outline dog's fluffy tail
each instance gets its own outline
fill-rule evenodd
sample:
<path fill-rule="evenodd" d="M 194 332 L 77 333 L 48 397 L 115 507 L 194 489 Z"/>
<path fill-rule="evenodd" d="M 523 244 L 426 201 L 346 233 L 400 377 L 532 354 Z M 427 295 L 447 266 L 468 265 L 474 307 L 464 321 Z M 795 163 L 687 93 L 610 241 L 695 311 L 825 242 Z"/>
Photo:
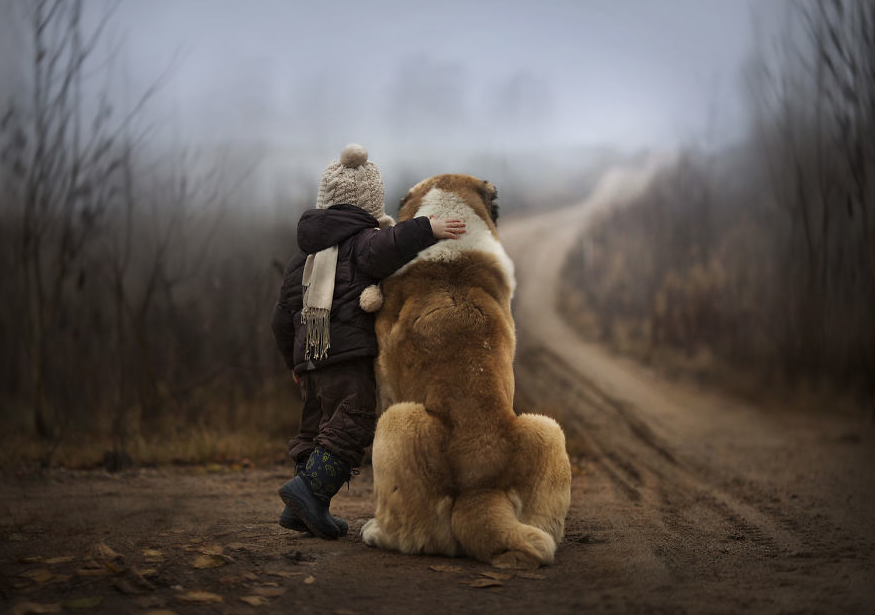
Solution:
<path fill-rule="evenodd" d="M 455 502 L 452 514 L 452 527 L 454 535 L 467 554 L 499 568 L 532 569 L 553 563 L 556 542 L 547 532 L 519 521 L 517 514 L 518 504 L 510 494 L 501 489 L 474 492 L 460 495 Z"/>

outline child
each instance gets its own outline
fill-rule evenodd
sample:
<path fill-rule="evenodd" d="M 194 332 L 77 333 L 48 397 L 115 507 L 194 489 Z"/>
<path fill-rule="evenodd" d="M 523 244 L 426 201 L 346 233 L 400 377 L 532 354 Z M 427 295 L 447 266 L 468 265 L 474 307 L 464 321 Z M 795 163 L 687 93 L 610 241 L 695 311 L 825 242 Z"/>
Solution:
<path fill-rule="evenodd" d="M 297 229 L 299 252 L 286 267 L 280 295 L 271 323 L 279 349 L 301 388 L 304 400 L 299 435 L 289 443 L 289 455 L 294 459 L 296 476 L 278 490 L 286 506 L 279 520 L 282 527 L 311 532 L 318 537 L 333 539 L 348 532 L 348 523 L 329 514 L 329 502 L 364 456 L 364 449 L 372 443 L 376 421 L 376 389 L 373 362 L 377 349 L 373 314 L 363 310 L 359 302 L 363 289 L 390 275 L 439 239 L 457 239 L 466 230 L 463 221 L 420 217 L 393 225 L 393 221 L 384 211 L 382 178 L 376 164 L 367 161 L 367 150 L 355 143 L 343 149 L 340 159 L 327 165 L 320 183 L 316 208 L 303 213 Z"/>

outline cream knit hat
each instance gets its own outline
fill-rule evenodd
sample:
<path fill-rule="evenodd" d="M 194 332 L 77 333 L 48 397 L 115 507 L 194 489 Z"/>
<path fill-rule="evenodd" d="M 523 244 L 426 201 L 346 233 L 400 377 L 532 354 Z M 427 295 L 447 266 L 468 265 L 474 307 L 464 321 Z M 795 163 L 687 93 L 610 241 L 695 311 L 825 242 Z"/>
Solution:
<path fill-rule="evenodd" d="M 362 145 L 350 144 L 343 149 L 340 160 L 331 161 L 326 167 L 321 178 L 316 207 L 322 209 L 343 203 L 358 206 L 377 219 L 381 227 L 394 223 L 385 213 L 383 181 L 377 165 L 368 161 L 368 152 Z"/>

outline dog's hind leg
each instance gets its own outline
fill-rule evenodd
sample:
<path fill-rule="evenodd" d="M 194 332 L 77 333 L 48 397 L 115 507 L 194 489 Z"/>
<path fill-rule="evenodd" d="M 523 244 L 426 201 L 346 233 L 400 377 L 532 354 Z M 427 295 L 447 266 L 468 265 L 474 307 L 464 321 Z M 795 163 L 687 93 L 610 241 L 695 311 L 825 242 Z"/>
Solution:
<path fill-rule="evenodd" d="M 514 473 L 518 478 L 513 486 L 521 504 L 518 516 L 521 522 L 540 528 L 550 534 L 557 543 L 561 542 L 564 532 L 564 524 L 570 501 L 571 467 L 565 447 L 565 439 L 561 427 L 552 419 L 543 415 L 523 414 L 517 417 L 518 432 L 515 441 Z"/>
<path fill-rule="evenodd" d="M 445 429 L 439 420 L 428 414 L 422 404 L 407 402 L 391 405 L 380 418 L 377 426 L 373 448 L 374 489 L 376 500 L 376 516 L 362 528 L 362 540 L 370 545 L 410 553 L 429 553 L 453 556 L 461 553 L 450 526 L 450 518 L 453 501 L 445 486 L 452 483 L 445 460 Z"/>
<path fill-rule="evenodd" d="M 533 569 L 553 562 L 556 543 L 548 533 L 535 527 L 521 523 L 517 518 L 519 505 L 505 490 L 476 490 L 457 497 L 452 514 L 452 529 L 466 553 L 475 558 L 500 568 Z"/>

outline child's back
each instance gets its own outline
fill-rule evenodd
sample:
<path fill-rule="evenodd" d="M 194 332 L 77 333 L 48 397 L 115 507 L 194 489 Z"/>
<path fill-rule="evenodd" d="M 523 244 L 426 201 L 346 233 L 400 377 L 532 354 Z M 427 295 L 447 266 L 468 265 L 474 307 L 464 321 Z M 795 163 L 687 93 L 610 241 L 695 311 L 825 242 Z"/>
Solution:
<path fill-rule="evenodd" d="M 382 180 L 375 164 L 367 161 L 367 153 L 361 146 L 349 145 L 342 153 L 341 160 L 330 163 L 323 172 L 316 209 L 305 212 L 298 225 L 298 244 L 301 250 L 288 264 L 272 322 L 275 339 L 287 365 L 300 381 L 304 402 L 299 435 L 289 443 L 289 454 L 296 462 L 296 476 L 279 491 L 287 506 L 280 519 L 282 526 L 332 539 L 347 532 L 347 523 L 328 514 L 329 501 L 364 456 L 364 449 L 372 443 L 376 420 L 376 388 L 372 364 L 377 351 L 373 314 L 363 310 L 359 299 L 365 289 L 388 276 L 415 257 L 419 251 L 444 238 L 457 238 L 465 229 L 459 220 L 437 220 L 421 217 L 396 224 L 384 212 Z"/>

